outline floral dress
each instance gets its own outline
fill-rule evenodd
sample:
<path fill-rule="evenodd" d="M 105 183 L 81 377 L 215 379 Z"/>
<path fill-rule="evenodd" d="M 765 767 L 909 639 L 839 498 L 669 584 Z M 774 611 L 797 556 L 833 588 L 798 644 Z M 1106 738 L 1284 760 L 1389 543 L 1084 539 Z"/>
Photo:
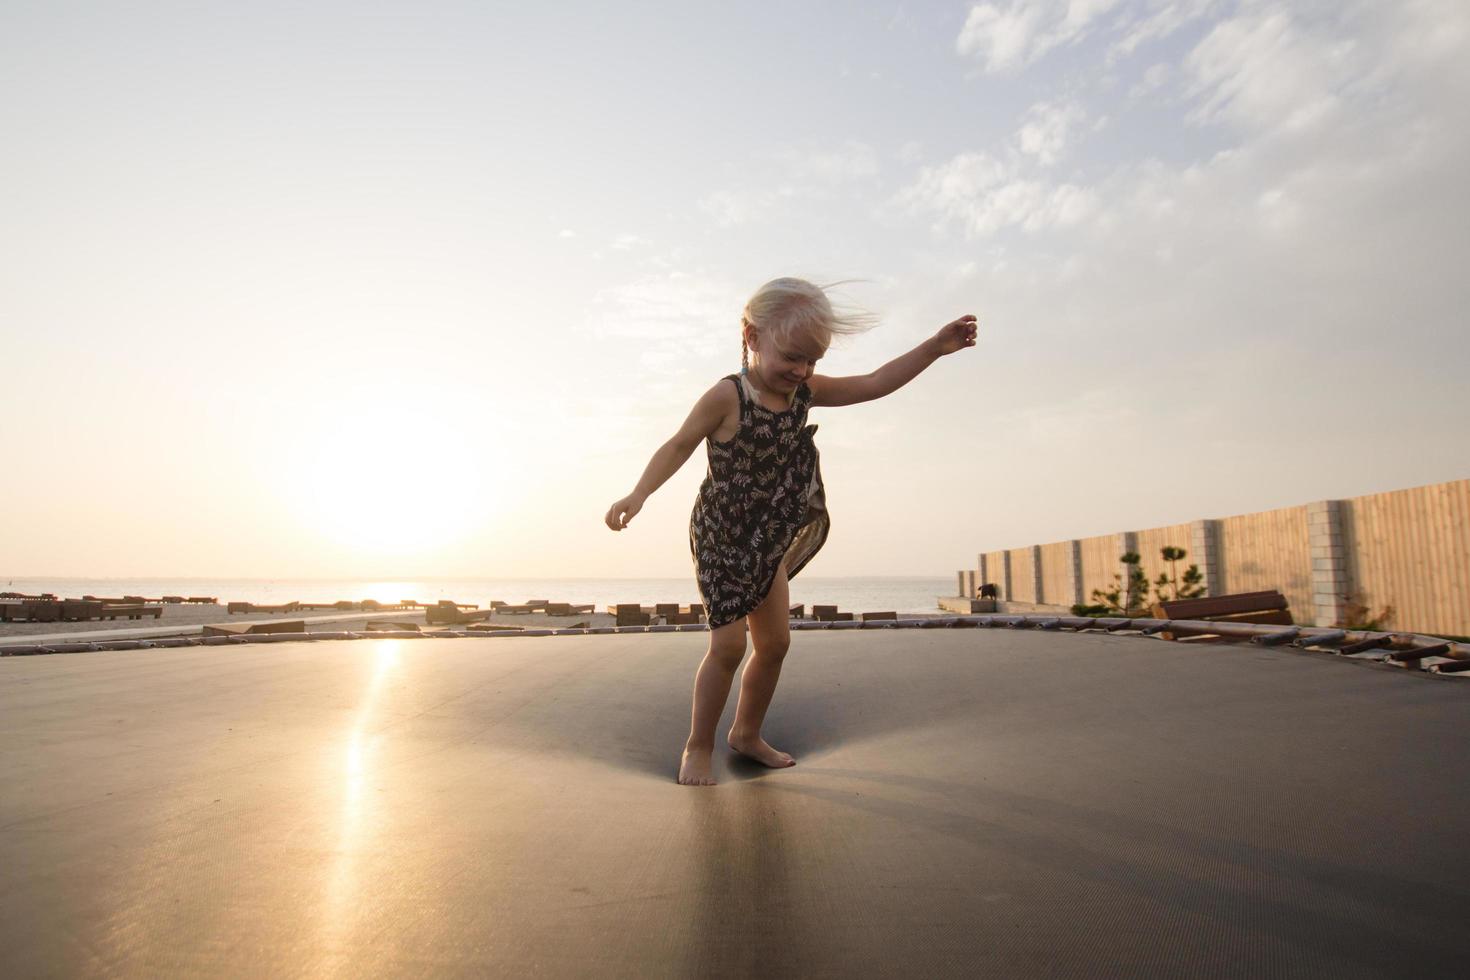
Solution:
<path fill-rule="evenodd" d="M 783 557 L 787 562 L 787 577 L 794 577 L 824 544 L 830 526 L 813 436 L 818 426 L 805 424 L 812 395 L 808 385 L 801 384 L 786 411 L 767 410 L 738 374 L 725 378 L 736 386 L 741 407 L 738 431 L 726 443 L 707 439 L 708 471 L 691 514 L 690 539 L 699 587 L 712 629 L 739 620 L 756 608 L 767 597 Z"/>

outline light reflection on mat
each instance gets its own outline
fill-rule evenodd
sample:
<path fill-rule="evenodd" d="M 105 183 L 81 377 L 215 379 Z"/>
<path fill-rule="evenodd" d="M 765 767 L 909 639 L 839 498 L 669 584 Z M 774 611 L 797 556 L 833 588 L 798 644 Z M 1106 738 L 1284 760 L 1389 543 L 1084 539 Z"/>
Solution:
<path fill-rule="evenodd" d="M 321 946 L 330 957 L 340 955 L 351 949 L 351 936 L 362 903 L 357 872 L 357 859 L 364 849 L 365 840 L 371 836 L 371 813 L 364 797 L 364 788 L 383 735 L 369 730 L 385 681 L 398 665 L 402 640 L 378 641 L 373 672 L 346 740 L 345 749 L 334 749 L 328 757 L 328 779 L 342 779 L 342 804 L 332 867 L 328 880 Z"/>

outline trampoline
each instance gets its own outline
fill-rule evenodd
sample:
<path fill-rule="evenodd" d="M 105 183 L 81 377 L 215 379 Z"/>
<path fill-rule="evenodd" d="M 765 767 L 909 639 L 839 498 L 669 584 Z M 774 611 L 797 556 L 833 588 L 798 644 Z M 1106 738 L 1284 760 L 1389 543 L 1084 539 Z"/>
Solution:
<path fill-rule="evenodd" d="M 773 772 L 716 752 L 717 788 L 680 787 L 673 781 L 705 635 L 690 633 L 473 639 L 318 641 L 0 658 L 0 959 L 7 975 L 208 975 L 1009 976 L 1445 976 L 1464 970 L 1470 868 L 1463 843 L 1470 828 L 1470 689 L 1461 680 L 1278 647 L 1167 643 L 1137 636 L 984 630 L 855 630 L 796 634 L 765 734 L 798 758 L 797 767 Z"/>

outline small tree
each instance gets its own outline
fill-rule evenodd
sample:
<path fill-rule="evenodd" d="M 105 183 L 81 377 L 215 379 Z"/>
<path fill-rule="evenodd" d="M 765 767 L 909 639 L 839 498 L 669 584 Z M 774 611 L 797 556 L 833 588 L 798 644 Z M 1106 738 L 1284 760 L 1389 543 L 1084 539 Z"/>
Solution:
<path fill-rule="evenodd" d="M 1161 572 L 1154 584 L 1156 597 L 1161 602 L 1176 599 L 1196 598 L 1204 595 L 1203 577 L 1197 565 L 1192 564 L 1186 568 L 1182 582 L 1178 574 L 1177 563 L 1187 557 L 1186 549 L 1165 545 L 1161 550 L 1161 558 L 1170 565 L 1170 572 Z"/>
<path fill-rule="evenodd" d="M 1092 616 L 1115 614 L 1129 615 L 1141 610 L 1148 596 L 1149 584 L 1146 574 L 1141 570 L 1141 556 L 1133 552 L 1128 552 L 1119 557 L 1120 562 L 1127 567 L 1126 582 L 1122 573 L 1114 573 L 1113 588 L 1106 590 L 1094 589 L 1092 593 L 1094 604 L 1077 604 L 1072 607 L 1073 615 Z"/>

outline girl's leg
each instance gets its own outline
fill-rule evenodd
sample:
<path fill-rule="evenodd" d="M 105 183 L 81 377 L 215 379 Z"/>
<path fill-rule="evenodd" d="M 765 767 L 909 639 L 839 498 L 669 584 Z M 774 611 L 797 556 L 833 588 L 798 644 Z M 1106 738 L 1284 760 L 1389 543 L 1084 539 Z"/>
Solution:
<path fill-rule="evenodd" d="M 711 776 L 711 759 L 717 727 L 727 701 L 733 678 L 746 649 L 746 622 L 736 621 L 711 631 L 709 649 L 696 674 L 690 733 L 681 761 L 678 783 L 689 785 L 715 785 L 715 780 Z"/>
<path fill-rule="evenodd" d="M 763 602 L 747 616 L 753 641 L 754 651 L 743 672 L 734 723 L 726 739 L 733 749 L 770 767 L 783 768 L 796 764 L 791 756 L 772 747 L 761 738 L 761 728 L 778 682 L 783 662 L 790 645 L 789 612 L 789 588 L 784 561 L 779 568 L 769 593 Z"/>

